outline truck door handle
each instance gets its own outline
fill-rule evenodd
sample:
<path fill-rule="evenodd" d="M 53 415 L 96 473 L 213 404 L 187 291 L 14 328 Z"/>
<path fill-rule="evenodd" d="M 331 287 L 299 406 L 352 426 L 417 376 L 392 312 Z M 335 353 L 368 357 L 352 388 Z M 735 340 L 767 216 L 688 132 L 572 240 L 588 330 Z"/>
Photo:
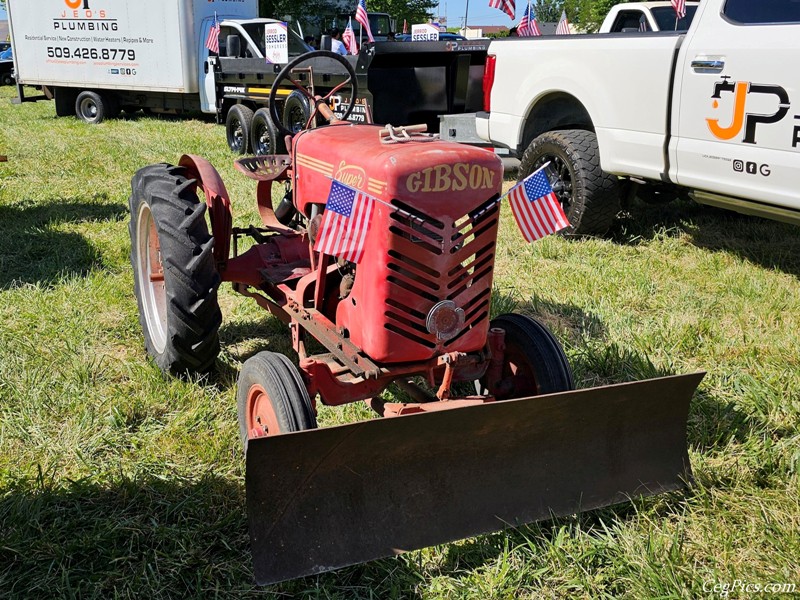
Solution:
<path fill-rule="evenodd" d="M 691 67 L 696 70 L 701 70 L 722 71 L 725 64 L 723 60 L 707 59 L 696 59 L 691 62 Z"/>

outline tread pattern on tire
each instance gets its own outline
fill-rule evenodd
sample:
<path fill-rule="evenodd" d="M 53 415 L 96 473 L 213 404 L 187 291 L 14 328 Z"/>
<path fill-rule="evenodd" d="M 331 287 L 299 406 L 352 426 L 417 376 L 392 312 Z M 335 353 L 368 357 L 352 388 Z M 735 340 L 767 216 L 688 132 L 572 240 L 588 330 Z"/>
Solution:
<path fill-rule="evenodd" d="M 506 330 L 506 343 L 516 343 L 523 347 L 537 370 L 537 383 L 539 387 L 539 394 L 546 394 L 567 391 L 574 389 L 574 383 L 571 368 L 561 345 L 549 329 L 536 319 L 525 315 L 510 313 L 501 315 L 491 321 L 490 327 L 498 327 Z"/>
<path fill-rule="evenodd" d="M 255 384 L 261 385 L 273 401 L 273 406 L 281 428 L 281 434 L 317 428 L 316 416 L 305 385 L 297 368 L 286 356 L 275 352 L 263 351 L 246 360 L 238 378 L 237 403 L 239 415 L 240 434 L 245 452 L 247 448 L 248 434 L 246 422 L 247 398 L 251 386 Z"/>
<path fill-rule="evenodd" d="M 250 145 L 250 135 L 254 113 L 249 107 L 241 104 L 238 104 L 231 107 L 226 118 L 226 136 L 229 147 L 232 151 L 242 155 L 248 153 Z M 237 151 L 232 148 L 232 134 L 230 124 L 233 118 L 239 119 L 242 127 L 242 147 Z"/>
<path fill-rule="evenodd" d="M 573 203 L 567 214 L 571 226 L 561 232 L 570 235 L 603 235 L 608 231 L 621 208 L 619 186 L 617 177 L 604 172 L 600 166 L 599 149 L 595 133 L 584 130 L 557 130 L 544 133 L 532 141 L 523 154 L 520 164 L 520 180 L 531 173 L 538 158 L 544 154 L 561 153 L 571 164 L 573 173 Z"/>
<path fill-rule="evenodd" d="M 209 233 L 205 217 L 206 205 L 200 202 L 196 193 L 196 181 L 186 178 L 184 168 L 159 163 L 141 169 L 133 177 L 130 201 L 131 219 L 129 230 L 132 242 L 131 259 L 135 278 L 137 278 L 136 221 L 140 205 L 143 201 L 150 207 L 159 237 L 167 299 L 167 316 L 166 347 L 162 353 L 156 351 L 148 332 L 137 280 L 134 285 L 147 352 L 163 371 L 175 374 L 204 373 L 211 369 L 219 352 L 218 330 L 222 319 L 217 296 L 220 280 L 213 258 L 213 238 Z"/>

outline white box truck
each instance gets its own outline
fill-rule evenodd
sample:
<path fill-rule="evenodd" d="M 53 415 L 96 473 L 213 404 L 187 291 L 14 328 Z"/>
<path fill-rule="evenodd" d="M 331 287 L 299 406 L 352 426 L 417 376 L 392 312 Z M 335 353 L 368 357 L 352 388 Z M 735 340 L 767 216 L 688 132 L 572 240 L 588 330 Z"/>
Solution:
<path fill-rule="evenodd" d="M 57 116 L 75 115 L 88 122 L 98 122 L 123 110 L 151 109 L 156 110 L 217 112 L 213 63 L 205 43 L 215 19 L 252 19 L 258 16 L 258 0 L 15 0 L 7 0 L 7 4 L 18 88 L 18 101 L 25 101 L 23 85 L 40 87 L 46 97 L 54 99 Z"/>

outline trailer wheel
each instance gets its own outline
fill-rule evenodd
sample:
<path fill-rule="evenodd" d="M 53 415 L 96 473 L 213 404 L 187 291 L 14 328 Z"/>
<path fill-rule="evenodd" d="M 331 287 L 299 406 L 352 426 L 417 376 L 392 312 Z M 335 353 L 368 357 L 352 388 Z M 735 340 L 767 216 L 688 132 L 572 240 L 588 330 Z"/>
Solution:
<path fill-rule="evenodd" d="M 238 377 L 237 402 L 241 439 L 246 452 L 249 439 L 317 428 L 316 417 L 305 385 L 298 370 L 285 355 L 267 351 L 263 351 L 246 360 Z"/>
<path fill-rule="evenodd" d="M 99 124 L 107 117 L 111 116 L 110 112 L 111 106 L 104 96 L 96 92 L 90 91 L 83 91 L 78 94 L 75 103 L 75 112 L 77 117 L 84 122 L 91 124 Z"/>
<path fill-rule="evenodd" d="M 2 75 L 2 85 L 7 85 L 9 86 L 14 84 L 14 79 L 10 73 L 6 73 Z"/>
<path fill-rule="evenodd" d="M 286 130 L 291 131 L 293 135 L 306 128 L 306 126 L 311 116 L 311 107 L 309 99 L 297 89 L 290 93 L 285 102 L 282 122 L 283 126 Z"/>
<path fill-rule="evenodd" d="M 284 154 L 286 151 L 285 144 L 280 140 L 276 127 L 272 121 L 268 108 L 260 108 L 254 114 L 251 127 L 251 148 L 254 154 L 259 155 L 267 155 Z"/>
<path fill-rule="evenodd" d="M 242 155 L 248 153 L 249 149 L 251 127 L 254 114 L 250 108 L 240 104 L 232 106 L 226 117 L 226 132 L 227 142 L 232 152 Z"/>
<path fill-rule="evenodd" d="M 547 328 L 537 320 L 524 315 L 514 314 L 505 314 L 491 320 L 490 328 L 501 328 L 505 330 L 505 354 L 500 391 L 496 394 L 499 399 L 506 399 L 540 395 L 571 390 L 574 386 L 571 368 L 561 345 Z M 484 388 L 486 382 L 481 381 Z"/>
<path fill-rule="evenodd" d="M 221 320 L 217 292 L 220 281 L 212 255 L 213 241 L 205 221 L 206 205 L 197 198 L 195 179 L 187 179 L 184 168 L 161 164 L 141 168 L 133 177 L 130 201 L 131 219 L 129 230 L 131 241 L 131 259 L 134 275 L 134 287 L 147 351 L 162 371 L 179 375 L 190 373 L 204 373 L 211 369 L 219 350 L 218 330 Z"/>
<path fill-rule="evenodd" d="M 544 133 L 532 141 L 522 156 L 519 171 L 520 181 L 548 162 L 547 170 L 548 177 L 570 223 L 561 233 L 568 235 L 602 235 L 607 232 L 621 207 L 618 177 L 603 172 L 600 167 L 598 146 L 596 136 L 593 132 L 581 130 L 562 130 Z"/>

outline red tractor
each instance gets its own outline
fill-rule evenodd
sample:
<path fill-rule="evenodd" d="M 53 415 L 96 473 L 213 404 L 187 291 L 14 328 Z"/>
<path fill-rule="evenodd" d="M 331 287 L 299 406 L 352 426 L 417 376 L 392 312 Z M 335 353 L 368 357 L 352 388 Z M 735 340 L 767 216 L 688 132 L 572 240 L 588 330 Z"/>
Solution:
<path fill-rule="evenodd" d="M 316 52 L 287 64 L 274 83 L 271 96 L 287 78 L 317 107 L 304 131 L 285 131 L 272 101 L 271 120 L 287 139 L 288 154 L 238 159 L 237 168 L 256 182 L 260 226 L 233 228 L 230 202 L 218 172 L 201 157 L 184 155 L 178 166 L 159 164 L 142 168 L 132 180 L 130 235 L 136 292 L 147 351 L 162 370 L 173 373 L 204 372 L 212 368 L 219 349 L 217 288 L 224 280 L 289 326 L 297 361 L 266 350 L 244 361 L 239 378 L 237 397 L 241 435 L 247 452 L 248 503 L 257 579 L 264 584 L 502 527 L 497 515 L 512 523 L 608 504 L 630 494 L 675 489 L 686 474 L 685 424 L 689 398 L 699 380 L 655 385 L 649 399 L 617 406 L 626 395 L 602 389 L 560 394 L 573 388 L 572 372 L 559 342 L 541 323 L 525 315 L 509 314 L 489 318 L 503 169 L 496 155 L 483 149 L 441 141 L 412 127 L 396 129 L 336 120 L 327 104 L 347 86 L 356 99 L 356 76 L 349 62 L 329 52 Z M 363 240 L 363 257 L 357 264 L 314 250 L 333 179 L 376 200 Z M 556 479 L 557 497 L 531 502 L 543 485 L 541 472 L 519 485 L 519 501 L 500 500 L 502 479 L 526 479 L 537 445 L 549 440 L 569 456 L 571 446 L 595 435 L 589 459 L 564 459 Z M 381 415 L 401 418 L 319 430 L 308 435 L 274 435 L 316 429 L 316 397 L 327 406 L 365 400 Z M 322 94 L 302 88 L 300 61 L 339 60 L 349 73 Z M 613 432 L 643 437 L 640 445 L 620 440 L 617 452 L 603 447 Z M 562 403 L 557 409 L 540 399 L 519 404 L 494 401 L 548 395 Z M 558 483 L 565 473 L 585 472 L 591 482 Z M 470 508 L 447 509 L 448 519 L 435 516 L 455 496 Z M 391 383 L 404 401 L 384 402 L 380 395 Z M 586 402 L 595 416 L 584 422 L 573 413 Z M 508 457 L 500 466 L 488 459 L 509 443 Z M 275 182 L 287 190 L 276 209 L 272 202 Z M 457 393 L 464 381 L 476 384 L 470 395 Z M 525 414 L 500 412 L 495 407 L 506 404 Z M 419 500 L 423 488 L 439 501 Z M 588 492 L 602 478 L 598 499 Z M 664 401 L 663 389 L 682 398 Z M 331 123 L 314 127 L 320 114 Z M 437 522 L 419 523 L 419 514 Z"/>

